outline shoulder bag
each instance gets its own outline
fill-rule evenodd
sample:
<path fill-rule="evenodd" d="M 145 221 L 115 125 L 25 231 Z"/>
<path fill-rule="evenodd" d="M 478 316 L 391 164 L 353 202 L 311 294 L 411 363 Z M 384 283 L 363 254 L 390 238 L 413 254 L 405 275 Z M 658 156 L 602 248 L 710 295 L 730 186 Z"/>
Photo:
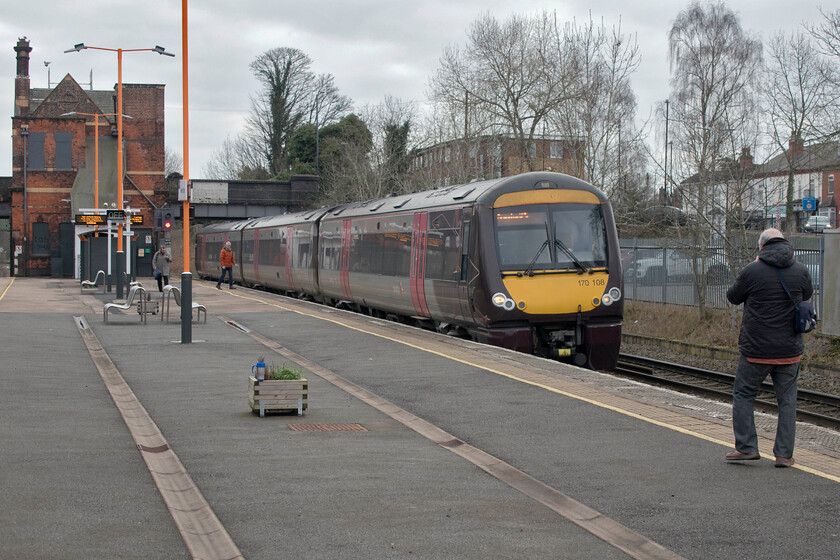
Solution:
<path fill-rule="evenodd" d="M 788 296 L 795 305 L 794 324 L 794 330 L 798 333 L 806 333 L 811 331 L 816 327 L 817 317 L 813 306 L 809 301 L 804 301 L 797 304 L 791 294 L 779 268 L 774 268 L 780 282 Z"/>

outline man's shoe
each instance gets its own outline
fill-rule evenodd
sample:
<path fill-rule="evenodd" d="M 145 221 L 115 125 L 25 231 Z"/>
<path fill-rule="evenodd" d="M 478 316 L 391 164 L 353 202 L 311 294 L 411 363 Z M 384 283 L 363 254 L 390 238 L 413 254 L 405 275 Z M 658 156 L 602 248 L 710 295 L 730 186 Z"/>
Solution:
<path fill-rule="evenodd" d="M 789 458 L 775 457 L 775 468 L 787 468 L 792 466 L 796 463 L 793 458 Z"/>
<path fill-rule="evenodd" d="M 725 457 L 727 461 L 736 461 L 753 460 L 757 460 L 761 458 L 759 452 L 753 452 L 745 453 L 737 451 L 732 451 L 734 452 L 727 453 Z"/>
<path fill-rule="evenodd" d="M 221 289 L 220 285 L 217 285 L 216 288 L 220 290 L 221 290 Z"/>

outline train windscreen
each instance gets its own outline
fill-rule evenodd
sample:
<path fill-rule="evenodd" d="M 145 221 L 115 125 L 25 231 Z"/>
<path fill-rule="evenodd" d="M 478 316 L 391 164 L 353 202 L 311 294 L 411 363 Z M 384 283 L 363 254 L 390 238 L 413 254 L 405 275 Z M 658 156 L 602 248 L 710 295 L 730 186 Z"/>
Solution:
<path fill-rule="evenodd" d="M 503 207 L 495 209 L 495 226 L 498 256 L 501 270 L 531 273 L 535 271 L 576 272 L 607 268 L 607 239 L 603 216 L 600 205 L 579 203 L 553 203 Z"/>

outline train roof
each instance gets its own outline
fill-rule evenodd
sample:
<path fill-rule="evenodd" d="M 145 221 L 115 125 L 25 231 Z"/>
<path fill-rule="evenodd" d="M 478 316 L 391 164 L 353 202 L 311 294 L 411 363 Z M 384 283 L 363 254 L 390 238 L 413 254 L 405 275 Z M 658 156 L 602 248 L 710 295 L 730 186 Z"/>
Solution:
<path fill-rule="evenodd" d="M 510 192 L 544 189 L 561 189 L 584 190 L 594 193 L 602 202 L 607 200 L 603 192 L 591 185 L 577 178 L 563 174 L 546 172 L 532 172 L 509 177 L 487 180 L 475 180 L 468 183 L 408 194 L 393 196 L 337 206 L 326 210 L 324 218 L 336 217 L 340 218 L 366 216 L 457 205 L 466 205 L 475 204 L 492 205 L 498 196 Z"/>
<path fill-rule="evenodd" d="M 499 196 L 506 193 L 545 189 L 564 189 L 591 191 L 602 203 L 608 200 L 602 191 L 580 179 L 565 174 L 546 172 L 532 172 L 513 176 L 488 180 L 477 180 L 467 183 L 403 195 L 399 195 L 287 214 L 249 219 L 238 222 L 230 222 L 210 225 L 200 231 L 206 233 L 256 228 L 279 227 L 287 225 L 316 222 L 322 218 L 328 219 L 332 218 L 341 219 L 350 217 L 371 216 L 401 212 L 459 205 L 492 205 Z"/>

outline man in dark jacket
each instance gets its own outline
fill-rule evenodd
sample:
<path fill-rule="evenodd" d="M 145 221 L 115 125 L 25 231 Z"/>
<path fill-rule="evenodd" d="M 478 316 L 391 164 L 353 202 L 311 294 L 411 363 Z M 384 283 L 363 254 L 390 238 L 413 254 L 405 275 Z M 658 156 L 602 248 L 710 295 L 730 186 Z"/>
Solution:
<path fill-rule="evenodd" d="M 776 270 L 781 271 L 793 299 L 798 303 L 809 299 L 813 292 L 810 274 L 805 266 L 795 260 L 793 248 L 778 229 L 771 228 L 763 231 L 759 239 L 759 253 L 755 261 L 744 267 L 727 293 L 727 298 L 733 305 L 744 304 L 742 324 L 739 339 L 740 357 L 733 390 L 733 427 L 736 445 L 734 451 L 727 454 L 726 459 L 732 461 L 760 459 L 754 416 L 753 405 L 760 386 L 769 373 L 772 379 L 779 410 L 774 449 L 775 467 L 788 467 L 794 464 L 793 455 L 795 435 L 797 381 L 801 357 L 804 349 L 803 335 L 794 330 L 795 303 L 791 301 L 779 280 Z"/>

